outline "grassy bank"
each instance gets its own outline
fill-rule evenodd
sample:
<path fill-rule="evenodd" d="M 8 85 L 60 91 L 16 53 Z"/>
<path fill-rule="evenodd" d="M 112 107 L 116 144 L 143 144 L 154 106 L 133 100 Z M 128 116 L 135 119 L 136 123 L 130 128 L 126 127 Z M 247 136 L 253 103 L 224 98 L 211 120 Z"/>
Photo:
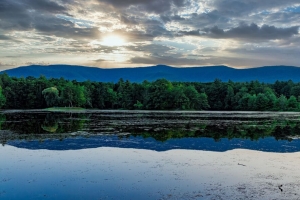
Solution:
<path fill-rule="evenodd" d="M 50 108 L 46 108 L 43 110 L 49 111 L 58 112 L 62 112 L 77 111 L 82 111 L 86 110 L 86 109 L 79 107 L 52 107 Z"/>

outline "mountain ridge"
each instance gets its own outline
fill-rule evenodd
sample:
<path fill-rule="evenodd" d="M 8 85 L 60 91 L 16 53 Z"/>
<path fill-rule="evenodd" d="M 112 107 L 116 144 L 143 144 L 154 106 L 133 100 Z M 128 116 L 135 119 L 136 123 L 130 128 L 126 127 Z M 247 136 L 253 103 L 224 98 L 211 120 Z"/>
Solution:
<path fill-rule="evenodd" d="M 62 64 L 58 65 L 50 65 L 46 66 L 42 65 L 38 65 L 22 66 L 20 67 L 2 71 L 0 73 L 6 73 L 10 76 L 15 77 L 29 77 L 27 76 L 39 77 L 43 75 L 47 78 L 60 78 L 62 77 L 69 80 L 86 81 L 86 80 L 104 82 L 116 82 L 121 78 L 134 82 L 141 82 L 145 80 L 152 81 L 163 78 L 172 81 L 199 82 L 211 82 L 217 79 L 219 79 L 225 82 L 229 80 L 237 82 L 244 82 L 257 80 L 261 82 L 271 83 L 277 80 L 282 81 L 286 81 L 291 80 L 296 82 L 300 82 L 300 67 L 279 65 L 275 66 L 265 66 L 254 68 L 237 69 L 222 65 L 212 66 L 186 67 L 175 67 L 164 65 L 160 65 L 144 67 L 126 68 L 101 68 L 84 66 L 70 65 L 65 65 Z"/>

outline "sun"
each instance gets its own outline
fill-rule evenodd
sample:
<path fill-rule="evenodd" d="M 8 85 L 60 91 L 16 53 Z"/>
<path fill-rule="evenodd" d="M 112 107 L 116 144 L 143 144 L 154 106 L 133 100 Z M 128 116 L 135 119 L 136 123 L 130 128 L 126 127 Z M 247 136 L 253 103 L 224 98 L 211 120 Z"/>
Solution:
<path fill-rule="evenodd" d="M 108 36 L 104 38 L 103 39 L 101 43 L 102 45 L 107 46 L 112 46 L 110 47 L 117 46 L 123 46 L 125 44 L 125 40 L 121 37 L 116 35 L 111 35 L 109 36 Z"/>

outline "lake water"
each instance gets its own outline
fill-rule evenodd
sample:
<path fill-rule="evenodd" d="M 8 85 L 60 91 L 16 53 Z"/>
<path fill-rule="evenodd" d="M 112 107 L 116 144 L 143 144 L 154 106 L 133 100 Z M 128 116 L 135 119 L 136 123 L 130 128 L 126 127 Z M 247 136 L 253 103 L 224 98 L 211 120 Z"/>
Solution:
<path fill-rule="evenodd" d="M 87 110 L 80 113 L 73 112 L 65 113 L 38 111 L 17 111 L 3 111 L 0 117 L 0 140 L 2 144 L 0 148 L 0 200 L 23 199 L 157 199 L 300 199 L 300 174 L 299 170 L 300 162 L 300 140 L 296 138 L 300 135 L 300 113 L 244 112 L 188 112 L 110 111 Z"/>

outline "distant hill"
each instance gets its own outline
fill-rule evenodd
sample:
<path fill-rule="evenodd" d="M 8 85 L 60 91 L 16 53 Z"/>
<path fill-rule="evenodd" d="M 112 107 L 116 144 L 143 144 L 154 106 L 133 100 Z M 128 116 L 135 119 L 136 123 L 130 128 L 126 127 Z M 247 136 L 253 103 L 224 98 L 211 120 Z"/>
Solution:
<path fill-rule="evenodd" d="M 300 82 L 300 67 L 286 66 L 271 66 L 246 69 L 236 69 L 224 66 L 195 67 L 185 68 L 179 68 L 162 65 L 148 67 L 128 68 L 120 68 L 106 69 L 100 68 L 79 66 L 63 65 L 51 65 L 47 66 L 34 65 L 30 66 L 26 66 L 7 70 L 0 72 L 1 73 L 6 73 L 11 76 L 18 77 L 25 77 L 29 76 L 38 77 L 42 74 L 48 78 L 58 78 L 63 77 L 69 80 L 85 81 L 86 80 L 106 82 L 117 82 L 121 77 L 125 80 L 129 80 L 132 82 L 141 82 L 145 80 L 151 81 L 163 78 L 172 81 L 203 82 L 211 82 L 218 78 L 219 79 L 225 82 L 229 80 L 242 82 L 256 80 L 261 82 L 272 83 L 278 80 L 284 81 L 291 80 L 295 82 Z"/>

